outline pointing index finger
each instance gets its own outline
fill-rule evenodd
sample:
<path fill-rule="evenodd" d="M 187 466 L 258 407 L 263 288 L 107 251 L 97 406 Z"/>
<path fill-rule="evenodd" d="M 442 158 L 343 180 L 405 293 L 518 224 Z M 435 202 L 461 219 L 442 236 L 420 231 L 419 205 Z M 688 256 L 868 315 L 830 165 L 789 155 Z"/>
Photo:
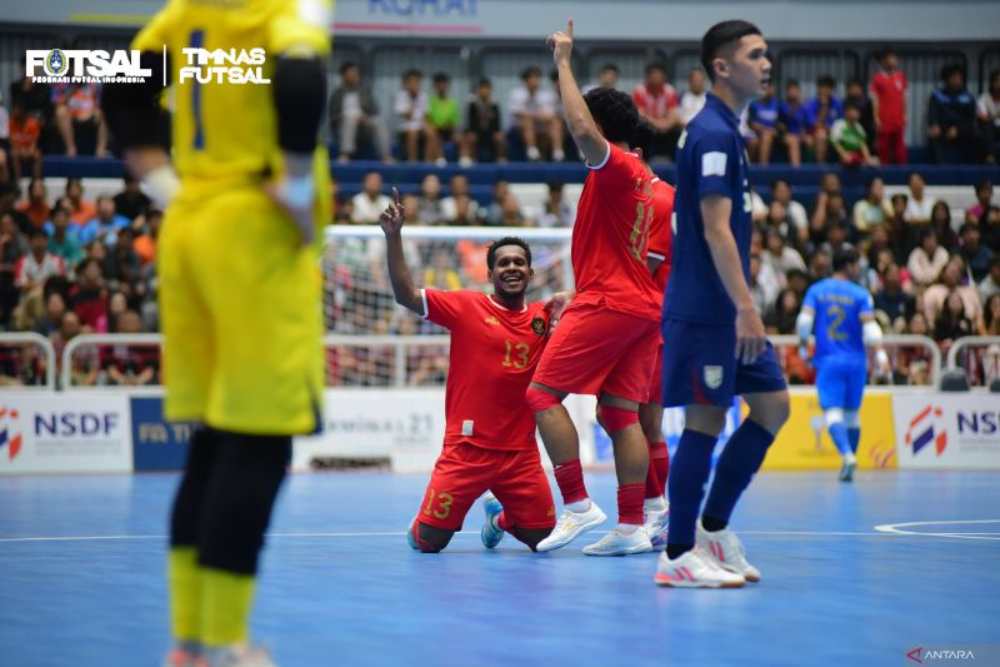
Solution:
<path fill-rule="evenodd" d="M 573 20 L 571 17 L 568 21 L 567 30 L 567 34 L 571 39 L 573 38 L 574 24 Z"/>
<path fill-rule="evenodd" d="M 400 205 L 400 196 L 397 187 L 393 186 L 392 189 L 393 196 L 394 202 L 397 206 Z"/>

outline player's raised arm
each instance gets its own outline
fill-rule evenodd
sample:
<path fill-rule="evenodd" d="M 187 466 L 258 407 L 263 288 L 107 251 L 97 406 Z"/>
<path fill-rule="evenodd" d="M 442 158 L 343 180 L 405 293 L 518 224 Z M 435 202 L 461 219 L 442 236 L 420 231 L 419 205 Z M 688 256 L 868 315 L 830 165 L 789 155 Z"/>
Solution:
<path fill-rule="evenodd" d="M 573 20 L 569 19 L 566 31 L 558 31 L 548 36 L 547 43 L 553 51 L 553 57 L 558 73 L 558 83 L 564 108 L 564 116 L 570 133 L 583 156 L 588 163 L 594 165 L 601 164 L 607 156 L 610 149 L 608 142 L 603 137 L 584 100 L 572 71 L 571 57 L 573 44 Z"/>
<path fill-rule="evenodd" d="M 716 269 L 727 293 L 737 310 L 736 328 L 737 332 L 737 358 L 749 364 L 764 351 L 766 344 L 766 332 L 760 316 L 755 309 L 751 293 L 743 274 L 739 251 L 730 226 L 733 203 L 731 199 L 722 195 L 709 195 L 701 199 L 700 208 L 704 226 L 704 235 Z"/>
<path fill-rule="evenodd" d="M 403 222 L 403 207 L 400 201 L 398 189 L 393 188 L 393 202 L 382 214 L 380 218 L 380 224 L 385 234 L 387 245 L 387 261 L 391 284 L 396 302 L 422 317 L 427 315 L 420 291 L 416 288 L 404 254 L 401 233 Z"/>

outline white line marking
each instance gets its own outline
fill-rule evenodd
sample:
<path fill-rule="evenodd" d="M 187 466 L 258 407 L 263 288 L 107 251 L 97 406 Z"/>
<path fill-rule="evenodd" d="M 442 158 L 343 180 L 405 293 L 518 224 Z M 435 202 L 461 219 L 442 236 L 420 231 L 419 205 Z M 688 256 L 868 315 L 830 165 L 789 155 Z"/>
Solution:
<path fill-rule="evenodd" d="M 913 528 L 929 526 L 979 525 L 988 524 L 1000 524 L 1000 519 L 982 519 L 980 520 L 954 520 L 906 522 L 890 524 L 881 524 L 874 527 L 879 533 L 906 536 L 933 537 L 941 538 L 975 540 L 1000 541 L 1000 533 L 988 533 L 972 532 L 966 533 L 944 532 L 925 532 L 917 530 L 905 530 L 909 528 Z"/>

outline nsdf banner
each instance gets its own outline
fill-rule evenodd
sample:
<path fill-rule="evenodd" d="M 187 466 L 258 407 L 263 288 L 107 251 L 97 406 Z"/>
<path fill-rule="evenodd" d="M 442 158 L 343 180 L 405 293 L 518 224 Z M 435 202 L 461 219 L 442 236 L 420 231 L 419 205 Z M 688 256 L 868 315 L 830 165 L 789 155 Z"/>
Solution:
<path fill-rule="evenodd" d="M 5 392 L 0 395 L 0 474 L 104 472 L 127 472 L 132 470 L 131 449 L 128 442 L 129 419 L 126 400 L 121 396 L 96 394 L 87 396 L 33 392 Z"/>
<path fill-rule="evenodd" d="M 931 469 L 953 468 L 958 469 L 1000 469 L 1000 396 L 987 393 L 965 393 L 949 394 L 929 393 L 901 395 L 894 398 L 894 408 L 898 438 L 898 455 L 900 468 Z"/>
<path fill-rule="evenodd" d="M 763 465 L 764 470 L 777 470 L 838 469 L 843 462 L 825 429 L 825 421 L 816 393 L 796 392 L 791 393 L 791 412 L 789 420 L 782 429 L 770 449 Z M 866 393 L 860 412 L 861 424 L 861 439 L 857 454 L 860 469 L 897 468 L 892 412 L 893 406 L 891 395 L 880 391 Z"/>
<path fill-rule="evenodd" d="M 190 437 L 195 424 L 185 422 L 171 423 L 164 419 L 163 412 L 162 397 L 132 397 L 130 401 L 134 466 L 137 471 L 183 470 L 187 456 Z"/>

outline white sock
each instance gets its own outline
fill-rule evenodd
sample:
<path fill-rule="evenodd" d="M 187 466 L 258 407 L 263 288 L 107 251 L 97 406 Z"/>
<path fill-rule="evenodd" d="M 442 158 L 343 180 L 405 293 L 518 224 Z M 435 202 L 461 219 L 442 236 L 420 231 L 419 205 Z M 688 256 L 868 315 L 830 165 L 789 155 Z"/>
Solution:
<path fill-rule="evenodd" d="M 844 456 L 845 463 L 852 464 L 856 464 L 857 460 L 855 454 L 852 452 L 847 452 Z"/>
<path fill-rule="evenodd" d="M 646 498 L 644 501 L 644 512 L 664 512 L 667 508 L 666 500 L 661 496 L 653 498 Z"/>
<path fill-rule="evenodd" d="M 635 524 L 618 523 L 616 527 L 616 531 L 624 535 L 631 535 L 641 526 Z"/>
<path fill-rule="evenodd" d="M 561 149 L 558 148 L 553 150 L 553 157 L 554 161 L 562 162 L 565 158 L 565 152 Z"/>
<path fill-rule="evenodd" d="M 585 499 L 566 504 L 565 507 L 569 510 L 576 513 L 582 513 L 588 511 L 592 504 L 590 498 L 585 498 Z"/>

